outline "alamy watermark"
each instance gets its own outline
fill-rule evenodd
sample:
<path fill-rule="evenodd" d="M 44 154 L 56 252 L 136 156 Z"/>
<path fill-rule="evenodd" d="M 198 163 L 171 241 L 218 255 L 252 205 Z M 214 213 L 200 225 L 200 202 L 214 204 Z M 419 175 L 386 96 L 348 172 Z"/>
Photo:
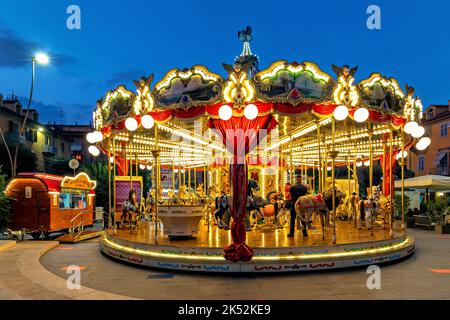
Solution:
<path fill-rule="evenodd" d="M 368 289 L 370 290 L 381 289 L 381 268 L 376 265 L 370 265 L 367 269 L 366 273 L 370 275 L 367 280 L 366 284 Z"/>
<path fill-rule="evenodd" d="M 66 287 L 70 290 L 77 290 L 81 289 L 81 268 L 77 265 L 71 265 L 67 267 L 66 272 L 69 275 L 66 281 Z"/>
<path fill-rule="evenodd" d="M 66 13 L 69 15 L 66 20 L 66 25 L 69 30 L 80 30 L 81 28 L 81 10 L 79 6 L 77 5 L 71 5 L 67 7 Z"/>
<path fill-rule="evenodd" d="M 370 15 L 367 19 L 366 24 L 367 28 L 370 30 L 380 30 L 381 28 L 381 10 L 379 6 L 377 5 L 371 5 L 367 7 L 366 13 Z"/>

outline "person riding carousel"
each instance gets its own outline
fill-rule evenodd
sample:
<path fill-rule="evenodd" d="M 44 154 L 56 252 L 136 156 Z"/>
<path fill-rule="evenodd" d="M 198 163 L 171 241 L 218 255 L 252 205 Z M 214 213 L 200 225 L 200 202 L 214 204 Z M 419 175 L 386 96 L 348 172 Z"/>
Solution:
<path fill-rule="evenodd" d="M 227 194 L 223 189 L 220 197 L 216 197 L 215 199 L 215 203 L 216 211 L 214 215 L 216 219 L 218 227 L 227 230 L 229 230 L 229 224 L 231 215 L 229 203 Z"/>
<path fill-rule="evenodd" d="M 123 205 L 123 209 L 121 217 L 121 224 L 128 222 L 131 226 L 134 220 L 135 221 L 136 221 L 136 217 L 139 212 L 139 208 L 136 199 L 136 193 L 134 189 L 130 189 L 128 199 L 124 201 Z"/>

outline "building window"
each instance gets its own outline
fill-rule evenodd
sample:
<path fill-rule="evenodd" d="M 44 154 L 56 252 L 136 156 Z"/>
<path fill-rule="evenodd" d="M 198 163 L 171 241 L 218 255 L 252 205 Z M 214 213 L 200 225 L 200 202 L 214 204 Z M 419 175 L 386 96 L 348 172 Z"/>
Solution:
<path fill-rule="evenodd" d="M 447 137 L 448 133 L 448 125 L 446 122 L 444 125 L 443 123 L 440 127 L 440 136 L 443 137 Z"/>
<path fill-rule="evenodd" d="M 430 119 L 434 117 L 434 109 L 430 109 L 432 110 L 429 110 L 427 119 Z"/>
<path fill-rule="evenodd" d="M 65 146 L 64 142 L 61 142 L 61 152 L 64 153 L 65 153 Z"/>
<path fill-rule="evenodd" d="M 9 120 L 8 123 L 8 132 L 11 133 L 18 133 L 18 128 L 19 130 L 18 124 L 17 124 L 13 121 Z"/>
<path fill-rule="evenodd" d="M 45 135 L 45 145 L 52 145 L 52 137 L 48 135 Z"/>
<path fill-rule="evenodd" d="M 424 155 L 420 155 L 418 158 L 418 171 L 424 171 L 425 167 L 425 157 Z"/>

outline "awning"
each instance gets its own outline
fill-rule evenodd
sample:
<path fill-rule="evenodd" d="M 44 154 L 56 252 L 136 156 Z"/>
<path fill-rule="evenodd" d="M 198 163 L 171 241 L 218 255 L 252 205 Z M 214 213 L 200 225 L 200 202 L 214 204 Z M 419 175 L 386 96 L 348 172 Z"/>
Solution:
<path fill-rule="evenodd" d="M 446 176 L 436 175 L 427 175 L 406 179 L 404 180 L 404 184 L 405 188 L 420 189 L 429 189 L 429 191 L 438 190 L 450 190 L 450 177 Z M 401 188 L 402 184 L 401 180 L 397 180 L 395 183 L 395 188 Z"/>
<path fill-rule="evenodd" d="M 437 166 L 443 158 L 448 154 L 448 153 L 447 149 L 446 151 L 443 151 L 439 152 L 434 162 Z"/>

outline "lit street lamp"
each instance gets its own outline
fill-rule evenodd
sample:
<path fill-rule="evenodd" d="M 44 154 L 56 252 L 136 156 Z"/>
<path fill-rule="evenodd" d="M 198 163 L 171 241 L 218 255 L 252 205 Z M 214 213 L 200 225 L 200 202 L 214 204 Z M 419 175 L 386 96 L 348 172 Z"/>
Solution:
<path fill-rule="evenodd" d="M 36 63 L 39 64 L 44 65 L 48 64 L 50 60 L 49 56 L 43 53 L 37 53 L 35 56 L 31 57 L 32 67 L 32 73 L 31 86 L 29 98 L 27 107 L 23 122 L 22 123 L 19 134 L 20 138 L 24 133 L 28 117 L 34 90 L 35 74 L 35 69 Z M 14 158 L 12 157 L 8 146 L 6 142 L 2 131 L 0 130 L 1 137 L 4 143 L 10 160 L 11 166 L 11 171 L 12 177 L 16 176 L 17 164 L 17 160 L 18 154 L 19 144 L 17 144 L 15 149 Z"/>

